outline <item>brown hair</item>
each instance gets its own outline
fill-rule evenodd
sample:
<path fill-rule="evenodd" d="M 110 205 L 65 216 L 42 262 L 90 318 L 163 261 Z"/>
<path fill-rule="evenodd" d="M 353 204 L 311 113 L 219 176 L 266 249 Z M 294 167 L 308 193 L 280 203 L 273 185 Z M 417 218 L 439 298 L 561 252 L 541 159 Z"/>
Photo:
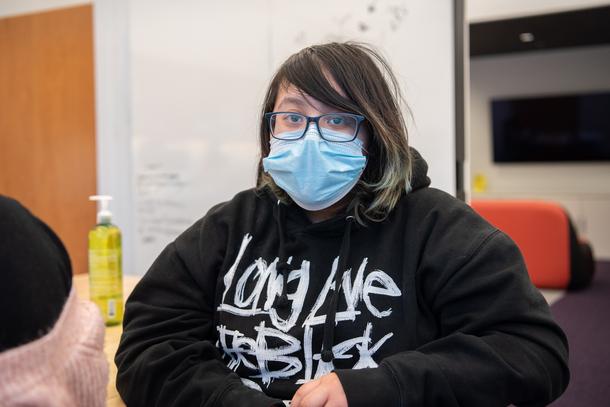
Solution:
<path fill-rule="evenodd" d="M 368 127 L 369 139 L 367 165 L 358 183 L 354 189 L 355 194 L 350 205 L 358 222 L 365 223 L 363 218 L 373 221 L 382 221 L 393 210 L 401 195 L 409 189 L 411 172 L 411 157 L 409 151 L 407 130 L 399 103 L 402 99 L 398 83 L 386 60 L 369 46 L 360 43 L 349 42 L 323 44 L 308 47 L 289 57 L 280 67 L 271 81 L 262 108 L 260 126 L 260 157 L 257 176 L 257 188 L 269 187 L 279 199 L 286 201 L 290 199 L 284 191 L 276 185 L 270 175 L 264 172 L 261 159 L 268 156 L 270 149 L 269 143 L 270 137 L 269 126 L 263 115 L 273 110 L 280 87 L 292 85 L 302 92 L 326 104 L 344 111 L 360 114 L 366 118 L 364 125 Z M 338 93 L 329 82 L 328 73 L 346 94 L 347 98 Z"/>

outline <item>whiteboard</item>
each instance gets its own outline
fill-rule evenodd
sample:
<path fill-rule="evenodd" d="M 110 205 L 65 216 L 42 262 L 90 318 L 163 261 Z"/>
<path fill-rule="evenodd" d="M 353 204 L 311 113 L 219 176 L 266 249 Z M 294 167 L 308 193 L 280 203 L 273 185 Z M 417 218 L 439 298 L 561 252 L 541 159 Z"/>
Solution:
<path fill-rule="evenodd" d="M 258 117 L 265 91 L 273 73 L 286 57 L 308 45 L 328 41 L 357 40 L 370 43 L 385 55 L 399 78 L 414 119 L 408 118 L 411 144 L 421 152 L 429 163 L 432 185 L 455 194 L 455 158 L 453 1 L 445 0 L 351 0 L 292 2 L 273 0 L 232 0 L 220 2 L 147 0 L 130 0 L 129 16 L 133 178 L 135 206 L 135 274 L 143 274 L 165 246 L 215 204 L 230 199 L 235 193 L 254 186 L 258 151 Z"/>

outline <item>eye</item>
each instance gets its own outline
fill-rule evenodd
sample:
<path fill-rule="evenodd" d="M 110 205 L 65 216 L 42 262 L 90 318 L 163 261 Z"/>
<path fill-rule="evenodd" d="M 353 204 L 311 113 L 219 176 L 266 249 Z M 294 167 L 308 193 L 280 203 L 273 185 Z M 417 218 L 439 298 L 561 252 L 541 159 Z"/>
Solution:
<path fill-rule="evenodd" d="M 329 125 L 336 126 L 340 126 L 345 124 L 345 118 L 344 118 L 340 116 L 331 116 L 326 119 L 326 120 Z"/>
<path fill-rule="evenodd" d="M 304 118 L 300 115 L 296 114 L 287 114 L 286 116 L 285 114 L 284 120 L 288 121 L 289 123 L 294 124 L 300 123 L 303 119 Z"/>

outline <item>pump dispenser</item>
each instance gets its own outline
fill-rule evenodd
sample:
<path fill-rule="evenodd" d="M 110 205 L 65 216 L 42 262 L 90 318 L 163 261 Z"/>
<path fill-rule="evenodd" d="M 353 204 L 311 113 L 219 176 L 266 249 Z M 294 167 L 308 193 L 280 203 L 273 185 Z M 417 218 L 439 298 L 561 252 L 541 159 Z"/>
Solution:
<path fill-rule="evenodd" d="M 95 195 L 88 199 L 98 202 L 97 225 L 90 230 L 88 238 L 89 250 L 89 280 L 90 298 L 99 308 L 107 325 L 116 325 L 122 323 L 123 313 L 122 274 L 122 265 L 121 233 L 119 228 L 112 224 L 112 214 L 109 209 L 109 202 L 113 197 L 102 195 Z"/>
<path fill-rule="evenodd" d="M 109 203 L 112 199 L 112 196 L 102 195 L 96 195 L 94 196 L 90 196 L 90 200 L 99 202 L 98 207 L 97 220 L 97 224 L 110 224 L 112 220 L 112 214 L 109 210 Z"/>

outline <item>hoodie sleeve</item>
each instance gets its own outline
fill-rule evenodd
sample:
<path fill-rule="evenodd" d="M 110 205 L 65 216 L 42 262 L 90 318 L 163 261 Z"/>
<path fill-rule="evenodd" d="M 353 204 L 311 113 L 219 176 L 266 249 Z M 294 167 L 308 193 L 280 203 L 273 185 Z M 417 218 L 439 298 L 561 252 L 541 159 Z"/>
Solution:
<path fill-rule="evenodd" d="M 336 370 L 346 393 L 350 407 L 374 405 L 395 406 L 505 406 L 511 403 L 522 406 L 543 406 L 559 396 L 567 386 L 569 380 L 567 340 L 563 332 L 553 320 L 545 300 L 529 279 L 522 256 L 514 243 L 502 232 L 489 228 L 489 232 L 478 241 L 466 255 L 461 256 L 456 252 L 435 250 L 421 262 L 418 278 L 422 280 L 421 288 L 424 298 L 438 322 L 439 338 L 412 351 L 403 352 L 384 359 L 376 369 Z M 449 231 L 433 240 L 442 247 L 453 247 L 471 244 Z M 459 219 L 456 224 L 468 229 Z"/>
<path fill-rule="evenodd" d="M 216 329 L 214 321 L 214 298 L 215 284 L 224 253 L 223 240 L 206 218 L 194 225 L 164 250 L 132 292 L 126 304 L 123 333 L 115 359 L 118 368 L 117 389 L 129 407 L 146 406 L 219 406 L 226 407 L 247 405 L 256 407 L 283 406 L 280 400 L 275 400 L 256 390 L 251 389 L 242 384 L 240 378 L 225 365 L 216 346 Z"/>

